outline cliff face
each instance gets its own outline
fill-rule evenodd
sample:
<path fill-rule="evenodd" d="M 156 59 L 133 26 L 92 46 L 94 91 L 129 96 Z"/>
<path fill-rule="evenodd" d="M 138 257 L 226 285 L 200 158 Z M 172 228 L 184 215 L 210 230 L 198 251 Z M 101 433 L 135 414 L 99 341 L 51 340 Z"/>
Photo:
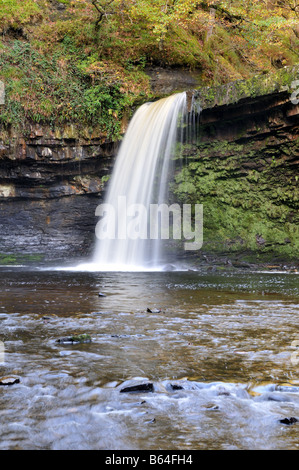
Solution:
<path fill-rule="evenodd" d="M 184 148 L 185 166 L 178 174 L 172 188 L 176 198 L 183 202 L 200 203 L 204 205 L 204 247 L 193 255 L 199 259 L 207 254 L 241 260 L 252 259 L 285 261 L 298 259 L 298 107 L 296 98 L 291 100 L 292 86 L 298 75 L 298 68 L 284 69 L 275 76 L 248 81 L 240 81 L 220 87 L 199 89 L 193 94 L 202 107 L 196 138 Z M 18 133 L 11 129 L 2 130 L 0 134 L 0 262 L 30 258 L 34 260 L 53 260 L 90 256 L 94 245 L 95 208 L 103 199 L 106 183 L 112 170 L 118 143 L 107 142 L 98 130 L 86 131 L 72 125 L 57 129 L 28 124 L 27 128 Z M 182 76 L 175 82 L 172 71 L 171 91 L 165 72 L 160 80 L 152 71 L 152 86 L 159 89 L 159 95 L 163 96 L 163 79 L 166 93 L 177 91 L 182 88 Z M 191 84 L 187 74 L 184 80 Z"/>
<path fill-rule="evenodd" d="M 96 223 L 95 208 L 100 203 L 105 184 L 109 177 L 118 143 L 107 142 L 96 132 L 89 134 L 78 129 L 73 125 L 54 130 L 50 128 L 31 125 L 20 134 L 10 130 L 1 132 L 0 157 L 0 208 L 1 212 L 0 229 L 0 251 L 3 261 L 29 259 L 37 260 L 50 259 L 58 259 L 77 256 L 89 255 L 92 249 L 94 238 L 94 228 Z"/>
<path fill-rule="evenodd" d="M 288 262 L 299 262 L 299 210 L 298 172 L 299 160 L 298 120 L 299 107 L 291 102 L 289 91 L 252 98 L 248 98 L 233 104 L 204 109 L 200 117 L 199 137 L 190 145 L 184 149 L 185 163 L 184 167 L 177 175 L 173 190 L 177 201 L 203 204 L 204 216 L 203 222 L 204 232 L 204 243 L 198 259 L 203 255 L 220 256 L 237 263 L 251 262 L 264 262 L 272 264 Z"/>

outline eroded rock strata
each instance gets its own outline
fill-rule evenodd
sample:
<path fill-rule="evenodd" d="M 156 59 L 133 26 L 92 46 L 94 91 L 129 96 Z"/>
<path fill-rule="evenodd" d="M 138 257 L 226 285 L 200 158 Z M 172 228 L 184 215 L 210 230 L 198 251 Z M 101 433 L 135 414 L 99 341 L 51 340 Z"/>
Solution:
<path fill-rule="evenodd" d="M 87 255 L 91 252 L 94 240 L 94 230 L 96 222 L 95 209 L 99 203 L 112 168 L 118 143 L 106 142 L 101 136 L 91 135 L 82 136 L 82 131 L 73 126 L 59 129 L 30 125 L 22 135 L 11 130 L 2 131 L 0 150 L 0 204 L 1 214 L 0 251 L 6 260 L 8 253 L 20 255 L 35 255 L 32 259 L 60 259 Z"/>

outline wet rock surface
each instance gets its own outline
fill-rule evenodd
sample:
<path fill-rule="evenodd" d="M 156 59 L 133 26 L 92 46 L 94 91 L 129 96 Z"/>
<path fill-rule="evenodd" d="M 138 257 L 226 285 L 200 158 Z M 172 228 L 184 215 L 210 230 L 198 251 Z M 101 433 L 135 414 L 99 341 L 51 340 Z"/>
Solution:
<path fill-rule="evenodd" d="M 17 377 L 1 377 L 0 380 L 0 386 L 9 386 L 20 383 L 20 379 Z"/>
<path fill-rule="evenodd" d="M 143 384 L 139 384 L 126 387 L 120 390 L 120 393 L 131 393 L 146 392 L 146 393 L 155 391 L 154 390 L 154 387 L 152 383 L 147 383 Z"/>
<path fill-rule="evenodd" d="M 38 254 L 42 260 L 58 259 L 89 254 L 93 248 L 95 227 L 97 220 L 95 216 L 95 209 L 102 199 L 107 179 L 113 165 L 118 145 L 111 142 L 105 142 L 102 137 L 82 135 L 75 126 L 67 126 L 63 129 L 52 130 L 46 126 L 31 125 L 26 131 L 27 138 L 13 130 L 0 130 L 0 206 L 1 210 L 0 231 L 0 253 L 25 254 Z"/>
<path fill-rule="evenodd" d="M 286 418 L 280 419 L 280 421 L 279 422 L 286 425 L 290 425 L 294 424 L 298 422 L 298 419 L 294 417 L 289 417 L 291 418 Z"/>
<path fill-rule="evenodd" d="M 86 334 L 81 334 L 83 335 L 77 335 L 65 337 L 60 338 L 56 340 L 57 343 L 64 344 L 70 344 L 68 343 L 75 344 L 89 343 L 91 342 L 91 338 L 90 335 Z"/>

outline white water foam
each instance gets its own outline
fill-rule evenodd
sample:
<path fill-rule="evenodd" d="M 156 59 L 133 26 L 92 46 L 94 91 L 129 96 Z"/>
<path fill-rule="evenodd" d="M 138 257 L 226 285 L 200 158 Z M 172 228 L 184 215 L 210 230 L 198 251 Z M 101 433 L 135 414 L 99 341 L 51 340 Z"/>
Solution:
<path fill-rule="evenodd" d="M 182 92 L 152 103 L 146 103 L 139 108 L 132 118 L 119 151 L 111 179 L 105 204 L 117 209 L 119 198 L 125 197 L 127 206 L 140 205 L 147 209 L 154 203 L 159 204 L 163 203 L 167 197 L 169 172 L 171 173 L 172 160 L 175 154 L 177 141 L 182 140 L 184 119 L 187 115 L 187 94 Z M 159 271 L 168 270 L 165 263 L 161 262 L 161 244 L 159 239 L 152 240 L 139 238 L 133 239 L 129 237 L 122 239 L 116 237 L 97 240 L 93 261 L 65 270 L 94 271 Z M 117 213 L 117 233 L 126 233 L 128 222 L 124 213 Z M 178 269 L 172 265 L 171 270 Z M 108 225 L 110 215 L 108 214 Z M 146 219 L 144 223 L 149 223 Z"/>

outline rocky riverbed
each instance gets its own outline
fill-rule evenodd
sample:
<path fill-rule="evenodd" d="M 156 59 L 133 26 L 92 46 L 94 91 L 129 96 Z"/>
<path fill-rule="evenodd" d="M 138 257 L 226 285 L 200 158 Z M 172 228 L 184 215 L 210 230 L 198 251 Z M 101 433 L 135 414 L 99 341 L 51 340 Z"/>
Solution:
<path fill-rule="evenodd" d="M 224 272 L 96 273 L 62 269 L 10 268 L 1 269 L 0 312 L 2 355 L 0 367 L 1 449 L 91 449 L 95 450 L 124 449 L 170 449 L 174 450 L 207 449 L 298 449 L 299 393 L 298 370 L 298 277 L 296 273 L 230 271 Z"/>

